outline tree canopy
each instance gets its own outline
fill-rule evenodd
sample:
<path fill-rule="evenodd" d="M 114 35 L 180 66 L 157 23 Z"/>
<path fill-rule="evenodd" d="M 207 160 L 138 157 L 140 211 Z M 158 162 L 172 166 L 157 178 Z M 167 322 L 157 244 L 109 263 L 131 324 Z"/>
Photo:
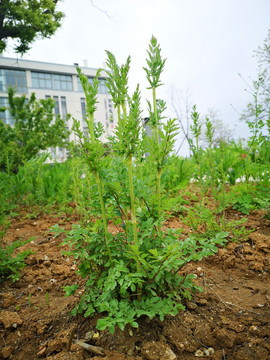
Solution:
<path fill-rule="evenodd" d="M 9 111 L 15 122 L 13 127 L 0 121 L 0 170 L 4 171 L 9 170 L 13 172 L 17 171 L 19 165 L 22 165 L 25 161 L 29 160 L 38 154 L 41 150 L 45 150 L 51 147 L 61 146 L 66 148 L 68 140 L 69 132 L 66 128 L 66 121 L 60 118 L 60 115 L 55 117 L 54 111 L 55 103 L 52 98 L 37 100 L 34 93 L 31 94 L 30 99 L 27 99 L 25 95 L 19 97 L 15 96 L 15 92 L 13 88 L 9 88 L 8 92 L 9 102 Z"/>
<path fill-rule="evenodd" d="M 40 38 L 50 38 L 61 25 L 61 21 L 64 15 L 64 14 L 56 9 L 58 0 L 1 0 L 0 5 L 0 54 L 6 49 L 9 38 L 16 41 L 14 48 L 15 52 L 18 53 L 23 54 L 29 50 L 35 39 Z"/>

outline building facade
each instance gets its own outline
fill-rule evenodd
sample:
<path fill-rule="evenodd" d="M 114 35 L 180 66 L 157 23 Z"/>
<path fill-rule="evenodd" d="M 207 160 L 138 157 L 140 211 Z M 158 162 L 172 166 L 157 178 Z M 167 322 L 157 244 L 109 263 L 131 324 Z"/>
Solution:
<path fill-rule="evenodd" d="M 87 136 L 87 126 L 85 121 L 86 109 L 86 102 L 85 97 L 77 72 L 76 68 L 79 64 L 73 64 L 72 66 L 42 62 L 2 57 L 0 57 L 0 107 L 6 107 L 8 104 L 8 99 L 7 90 L 10 86 L 14 87 L 18 96 L 24 94 L 28 97 L 31 93 L 35 93 L 37 99 L 53 98 L 55 102 L 55 115 L 60 114 L 64 120 L 68 114 L 72 115 L 65 126 L 72 131 L 73 118 L 80 121 L 82 129 Z M 100 80 L 97 109 L 95 113 L 94 122 L 100 122 L 104 127 L 105 132 L 102 136 L 101 141 L 106 142 L 107 136 L 112 135 L 114 130 L 116 118 L 111 97 L 105 84 L 106 80 L 106 73 L 103 71 L 100 76 Z M 66 149 L 61 148 L 51 149 L 51 155 L 61 161 L 65 160 L 67 157 Z M 86 75 L 91 83 L 95 76 L 97 69 L 85 67 L 81 67 L 82 73 Z M 4 112 L 0 112 L 0 120 L 7 124 L 13 125 L 14 121 L 11 116 L 8 110 Z M 75 135 L 71 132 L 70 140 L 76 140 Z"/>

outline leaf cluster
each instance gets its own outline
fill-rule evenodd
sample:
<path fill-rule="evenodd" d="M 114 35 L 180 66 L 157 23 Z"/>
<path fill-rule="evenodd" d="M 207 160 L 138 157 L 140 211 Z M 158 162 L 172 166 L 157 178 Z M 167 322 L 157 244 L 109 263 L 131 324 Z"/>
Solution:
<path fill-rule="evenodd" d="M 67 147 L 69 132 L 66 128 L 66 122 L 58 116 L 55 119 L 54 110 L 55 104 L 53 98 L 37 100 L 33 92 L 28 100 L 25 95 L 19 97 L 15 96 L 15 92 L 13 88 L 8 89 L 9 110 L 15 122 L 13 127 L 0 121 L 0 168 L 5 171 L 7 167 L 7 161 L 9 161 L 9 169 L 14 172 L 18 171 L 18 166 L 22 164 L 37 155 L 41 150 L 45 150 L 50 147 L 60 146 Z"/>
<path fill-rule="evenodd" d="M 149 46 L 149 50 L 147 50 L 147 51 L 149 58 L 145 60 L 147 61 L 148 68 L 144 67 L 143 69 L 144 69 L 146 73 L 147 79 L 150 85 L 149 89 L 156 88 L 162 85 L 161 81 L 160 80 L 160 76 L 163 70 L 165 65 L 166 59 L 162 60 L 161 54 L 161 50 L 160 46 L 157 41 L 157 40 L 153 35 L 152 37 Z"/>
<path fill-rule="evenodd" d="M 56 9 L 58 0 L 19 0 L 15 1 L 11 0 L 1 0 L 0 7 L 0 53 L 4 51 L 7 47 L 8 39 L 13 39 L 17 40 L 17 44 L 14 47 L 15 52 L 22 54 L 26 53 L 35 39 L 40 38 L 50 38 L 61 25 L 61 22 L 64 14 Z"/>
<path fill-rule="evenodd" d="M 106 255 L 106 249 L 102 240 L 100 225 L 93 224 L 87 229 L 75 224 L 72 230 L 67 232 L 57 226 L 53 228 L 57 235 L 64 232 L 67 236 L 63 244 L 68 244 L 71 250 L 65 254 L 72 255 L 77 259 L 78 272 L 82 277 L 87 279 L 85 290 L 72 314 L 82 313 L 86 316 L 91 316 L 97 312 L 105 315 L 96 323 L 99 330 L 107 328 L 112 334 L 115 330 L 115 326 L 119 326 L 122 331 L 127 324 L 138 328 L 138 319 L 144 315 L 152 319 L 158 315 L 162 321 L 167 314 L 175 315 L 183 308 L 182 298 L 190 298 L 192 293 L 200 289 L 193 282 L 194 276 L 190 274 L 186 276 L 179 276 L 178 271 L 187 263 L 191 261 L 199 261 L 206 256 L 214 254 L 217 250 L 217 246 L 225 243 L 227 233 L 221 233 L 212 238 L 188 238 L 180 242 L 177 238 L 178 234 L 171 230 L 166 233 L 155 234 L 152 222 L 148 221 L 142 223 L 139 235 L 140 248 L 134 244 L 129 244 L 125 238 L 125 233 L 121 232 L 110 238 L 109 244 L 114 260 L 114 266 L 110 268 Z M 77 284 L 65 287 L 66 294 L 71 295 L 78 290 Z M 136 299 L 138 286 L 144 288 L 140 300 Z M 135 259 L 141 262 L 141 272 L 136 271 Z"/>
<path fill-rule="evenodd" d="M 115 107 L 123 104 L 128 96 L 128 74 L 130 67 L 130 62 L 131 60 L 130 55 L 127 59 L 125 64 L 119 67 L 115 57 L 110 51 L 106 51 L 107 57 L 106 65 L 110 70 L 105 70 L 108 76 L 106 84 L 112 97 Z"/>
<path fill-rule="evenodd" d="M 0 281 L 7 277 L 12 279 L 12 281 L 17 281 L 20 276 L 19 271 L 24 268 L 26 264 L 25 264 L 24 260 L 28 255 L 34 253 L 30 250 L 26 250 L 14 255 L 15 250 L 28 243 L 33 240 L 31 238 L 25 241 L 18 240 L 14 242 L 10 245 L 5 247 L 0 247 Z"/>

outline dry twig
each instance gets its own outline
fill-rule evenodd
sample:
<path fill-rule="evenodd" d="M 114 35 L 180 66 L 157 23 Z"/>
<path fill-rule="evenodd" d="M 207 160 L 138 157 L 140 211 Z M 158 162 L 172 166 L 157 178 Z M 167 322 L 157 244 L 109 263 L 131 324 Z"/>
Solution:
<path fill-rule="evenodd" d="M 83 348 L 89 352 L 94 353 L 92 354 L 104 356 L 105 354 L 104 349 L 100 347 L 94 346 L 86 343 L 81 340 L 76 340 L 75 343 Z"/>

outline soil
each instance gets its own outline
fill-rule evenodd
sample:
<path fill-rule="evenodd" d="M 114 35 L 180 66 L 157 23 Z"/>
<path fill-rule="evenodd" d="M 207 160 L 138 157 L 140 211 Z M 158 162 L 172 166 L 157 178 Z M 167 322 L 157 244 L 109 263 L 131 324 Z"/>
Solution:
<path fill-rule="evenodd" d="M 9 279 L 1 283 L 0 303 L 2 311 L 0 313 L 0 358 L 17 360 L 34 359 L 66 359 L 79 360 L 83 359 L 126 360 L 190 360 L 200 358 L 219 360 L 263 360 L 270 359 L 270 289 L 269 266 L 270 244 L 270 222 L 264 215 L 263 211 L 257 211 L 249 214 L 246 228 L 254 230 L 244 242 L 231 242 L 224 248 L 220 248 L 217 254 L 198 263 L 189 263 L 184 267 L 183 272 L 197 274 L 196 282 L 202 286 L 204 290 L 185 303 L 187 309 L 174 317 L 168 317 L 162 322 L 158 319 L 151 320 L 143 318 L 139 320 L 139 329 L 127 327 L 124 332 L 117 329 L 113 336 L 107 331 L 97 331 L 95 327 L 98 318 L 70 317 L 70 312 L 78 301 L 80 294 L 83 290 L 84 281 L 76 275 L 76 266 L 72 259 L 63 255 L 64 247 L 60 245 L 63 240 L 63 235 L 54 238 L 50 228 L 55 224 L 70 229 L 73 223 L 77 222 L 76 215 L 64 216 L 40 214 L 31 220 L 27 218 L 27 209 L 22 209 L 19 216 L 14 217 L 4 239 L 5 246 L 20 238 L 26 239 L 33 238 L 31 242 L 23 246 L 20 250 L 32 249 L 34 253 L 28 256 L 26 260 L 27 266 L 22 270 L 20 280 L 14 283 Z M 183 228 L 183 233 L 189 234 L 190 230 L 181 221 L 178 215 L 167 221 L 166 226 L 176 228 Z M 81 286 L 75 296 L 64 297 L 63 286 L 76 283 Z M 232 210 L 227 216 L 240 219 L 241 214 Z M 84 344 L 92 345 L 90 351 L 83 348 Z"/>

